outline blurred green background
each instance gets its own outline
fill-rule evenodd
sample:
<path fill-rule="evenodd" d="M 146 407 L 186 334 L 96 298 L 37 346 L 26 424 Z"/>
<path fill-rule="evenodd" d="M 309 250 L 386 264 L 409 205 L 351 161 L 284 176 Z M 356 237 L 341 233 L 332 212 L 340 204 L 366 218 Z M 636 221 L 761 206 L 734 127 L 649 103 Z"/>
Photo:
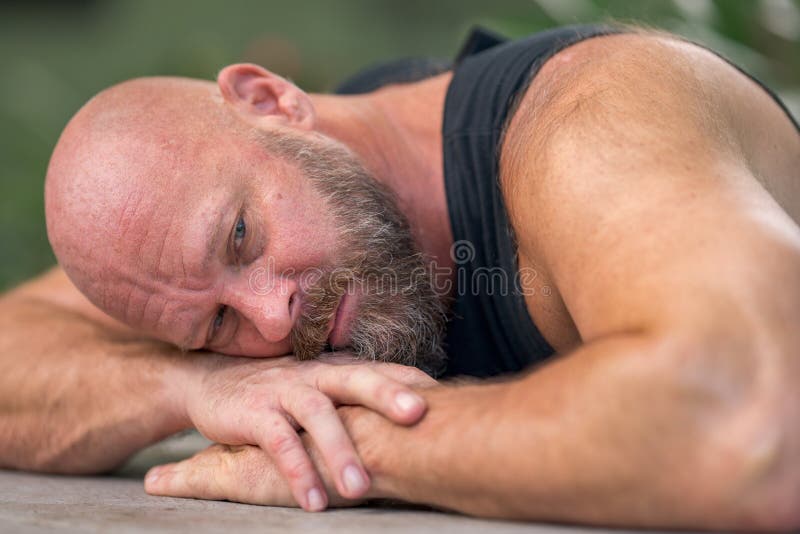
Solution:
<path fill-rule="evenodd" d="M 513 37 L 561 24 L 609 20 L 635 21 L 670 30 L 715 48 L 779 91 L 797 116 L 800 109 L 800 0 L 652 0 L 648 1 L 548 0 L 309 0 L 292 2 L 267 0 L 92 0 L 6 1 L 0 4 L 0 275 L 0 291 L 45 269 L 55 262 L 46 239 L 41 190 L 50 153 L 67 119 L 91 96 L 107 86 L 132 77 L 165 74 L 212 78 L 223 65 L 238 61 L 256 62 L 290 78 L 309 91 L 327 91 L 345 76 L 373 62 L 409 55 L 452 56 L 471 25 L 478 23 Z"/>

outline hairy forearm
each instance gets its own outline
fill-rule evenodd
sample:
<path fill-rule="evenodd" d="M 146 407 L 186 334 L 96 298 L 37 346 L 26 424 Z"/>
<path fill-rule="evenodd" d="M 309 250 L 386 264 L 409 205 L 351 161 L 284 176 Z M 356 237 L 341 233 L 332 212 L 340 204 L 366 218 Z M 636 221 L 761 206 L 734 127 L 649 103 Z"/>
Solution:
<path fill-rule="evenodd" d="M 357 408 L 347 414 L 348 425 L 375 480 L 375 494 L 435 505 L 476 515 L 625 526 L 745 528 L 762 522 L 760 503 L 748 500 L 747 491 L 777 464 L 778 442 L 763 441 L 761 450 L 754 453 L 740 442 L 740 436 L 760 433 L 762 420 L 752 424 L 742 416 L 750 402 L 746 365 L 730 369 L 730 376 L 721 376 L 723 367 L 698 365 L 700 355 L 664 341 L 657 342 L 637 337 L 621 337 L 593 343 L 517 381 L 497 384 L 434 388 L 425 393 L 430 408 L 424 421 L 412 428 L 395 427 Z"/>
<path fill-rule="evenodd" d="M 181 412 L 173 382 L 178 383 L 177 377 L 188 371 L 188 356 L 163 344 L 125 337 L 72 310 L 51 302 L 23 294 L 11 294 L 0 299 L 0 467 L 71 473 L 99 472 L 112 468 L 137 450 L 187 426 L 186 416 Z"/>

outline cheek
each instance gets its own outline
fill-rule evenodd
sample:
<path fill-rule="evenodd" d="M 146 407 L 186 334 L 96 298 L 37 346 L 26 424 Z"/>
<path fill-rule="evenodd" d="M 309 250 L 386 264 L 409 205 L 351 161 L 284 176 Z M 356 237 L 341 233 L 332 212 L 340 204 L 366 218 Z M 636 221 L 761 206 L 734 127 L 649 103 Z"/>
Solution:
<path fill-rule="evenodd" d="M 323 201 L 316 195 L 299 195 L 293 200 L 286 194 L 280 200 L 276 194 L 271 206 L 269 244 L 265 252 L 273 256 L 276 264 L 298 270 L 318 267 L 332 262 L 334 254 L 340 245 L 340 240 L 333 216 L 325 206 Z"/>

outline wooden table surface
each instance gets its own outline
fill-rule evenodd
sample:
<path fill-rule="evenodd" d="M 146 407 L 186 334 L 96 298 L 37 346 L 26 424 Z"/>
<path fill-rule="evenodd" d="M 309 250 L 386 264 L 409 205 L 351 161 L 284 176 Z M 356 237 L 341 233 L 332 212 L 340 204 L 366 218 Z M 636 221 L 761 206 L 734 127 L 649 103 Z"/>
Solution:
<path fill-rule="evenodd" d="M 235 503 L 154 497 L 144 494 L 142 482 L 143 475 L 150 466 L 187 457 L 207 444 L 198 434 L 191 433 L 172 438 L 142 451 L 114 475 L 99 477 L 68 477 L 0 470 L 0 533 L 71 532 L 187 532 L 194 534 L 225 531 L 230 534 L 249 532 L 362 532 L 475 533 L 593 534 L 624 531 L 484 520 L 408 506 L 386 505 L 334 510 L 313 514 L 294 509 L 248 505 Z"/>

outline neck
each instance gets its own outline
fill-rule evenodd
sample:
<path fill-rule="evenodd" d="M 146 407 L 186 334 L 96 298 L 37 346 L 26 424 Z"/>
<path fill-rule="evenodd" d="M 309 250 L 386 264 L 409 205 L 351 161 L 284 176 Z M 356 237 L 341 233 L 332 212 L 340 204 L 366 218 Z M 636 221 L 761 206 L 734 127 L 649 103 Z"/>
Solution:
<path fill-rule="evenodd" d="M 452 241 L 444 184 L 441 131 L 445 97 L 450 78 L 448 73 L 418 83 L 390 86 L 368 94 L 352 96 L 322 95 L 311 95 L 317 113 L 316 130 L 344 143 L 353 151 L 376 180 L 388 186 L 395 194 L 400 208 L 408 219 L 415 239 L 420 249 L 441 267 L 453 267 L 449 252 Z"/>

